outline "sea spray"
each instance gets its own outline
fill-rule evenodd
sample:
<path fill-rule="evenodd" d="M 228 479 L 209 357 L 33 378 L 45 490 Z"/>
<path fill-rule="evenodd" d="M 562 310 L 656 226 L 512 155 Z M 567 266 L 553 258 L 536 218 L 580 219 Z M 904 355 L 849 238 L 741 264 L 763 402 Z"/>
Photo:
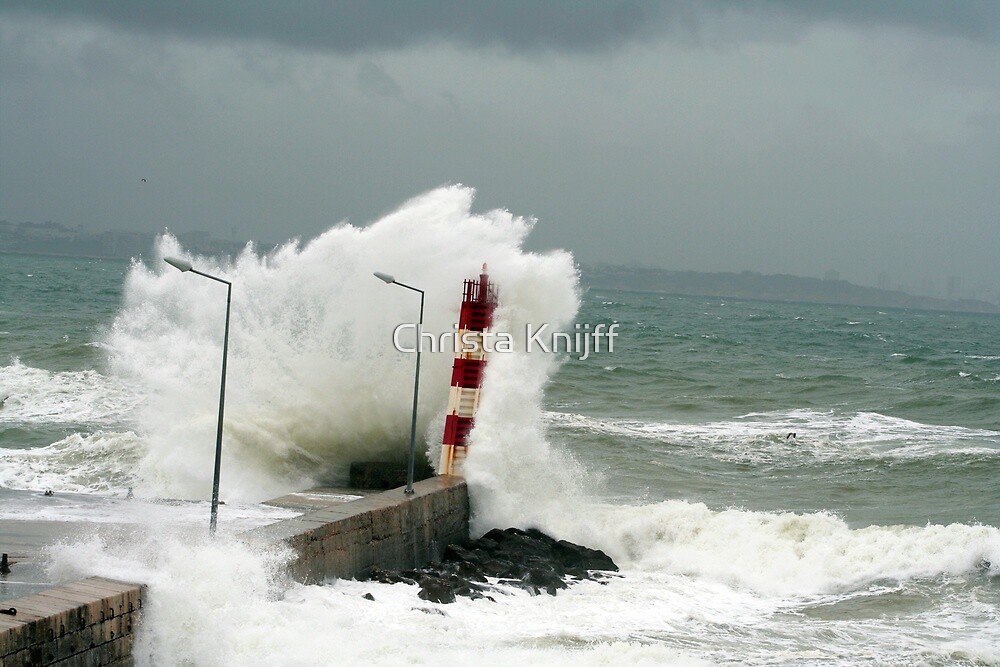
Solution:
<path fill-rule="evenodd" d="M 307 244 L 289 243 L 260 258 L 249 248 L 230 264 L 201 256 L 192 260 L 202 270 L 234 281 L 223 461 L 222 498 L 259 500 L 320 481 L 344 482 L 350 461 L 404 457 L 409 425 L 413 356 L 392 349 L 392 332 L 398 324 L 415 320 L 417 305 L 412 294 L 387 286 L 371 276 L 374 270 L 388 271 L 427 292 L 425 330 L 437 333 L 454 330 L 462 280 L 477 273 L 485 261 L 506 302 L 516 305 L 521 318 L 566 323 L 576 310 L 576 272 L 571 257 L 562 251 L 538 256 L 520 248 L 533 222 L 503 211 L 472 214 L 473 190 L 458 185 L 430 191 L 363 229 L 342 223 Z M 174 238 L 162 237 L 151 268 L 137 262 L 128 275 L 124 305 L 107 340 L 113 372 L 149 397 L 137 420 L 144 447 L 137 494 L 203 498 L 212 468 L 224 299 L 215 283 L 172 270 L 158 258 L 185 253 Z M 439 418 L 446 405 L 451 354 L 424 355 L 418 427 L 421 434 Z M 433 448 L 440 436 L 437 430 L 426 439 Z"/>
<path fill-rule="evenodd" d="M 0 451 L 0 487 L 35 490 L 52 490 L 60 492 L 94 492 L 108 494 L 125 495 L 134 481 L 134 471 L 138 461 L 138 440 L 134 433 L 97 430 L 90 433 L 73 433 L 56 442 L 44 447 Z"/>
<path fill-rule="evenodd" d="M 558 364 L 557 358 L 548 355 L 496 354 L 488 362 L 480 404 L 471 438 L 465 474 L 469 483 L 473 515 L 472 533 L 481 534 L 490 529 L 511 526 L 536 527 L 548 532 L 550 519 L 569 503 L 578 505 L 590 497 L 585 484 L 582 468 L 565 453 L 554 446 L 547 437 L 540 407 L 545 383 Z M 506 313 L 501 309 L 496 319 L 504 326 Z"/>
<path fill-rule="evenodd" d="M 960 586 L 937 606 L 923 600 L 931 583 L 871 584 L 857 590 L 823 595 L 772 596 L 732 587 L 707 578 L 632 569 L 603 583 L 582 581 L 552 597 L 514 588 L 495 592 L 493 601 L 460 599 L 445 607 L 418 599 L 416 585 L 334 580 L 323 586 L 305 586 L 288 581 L 282 573 L 289 554 L 283 548 L 263 549 L 223 530 L 214 541 L 202 530 L 165 530 L 149 527 L 50 549 L 51 573 L 62 580 L 90 573 L 146 583 L 148 587 L 135 653 L 139 665 L 216 667 L 226 665 L 323 665 L 331 663 L 385 665 L 523 664 L 528 665 L 706 665 L 711 660 L 760 664 L 801 664 L 825 660 L 839 664 L 883 662 L 894 664 L 945 663 L 964 657 L 970 664 L 989 664 L 997 658 L 998 631 L 987 603 L 965 596 Z M 959 604 L 970 634 L 954 636 L 952 624 Z M 849 610 L 868 607 L 874 612 L 859 618 Z"/>
<path fill-rule="evenodd" d="M 420 665 L 512 664 L 563 667 L 613 664 L 703 666 L 712 664 L 665 644 L 636 641 L 629 629 L 649 625 L 643 614 L 620 614 L 612 624 L 602 603 L 608 589 L 594 582 L 581 582 L 557 598 L 532 597 L 524 590 L 510 589 L 492 602 L 461 599 L 445 608 L 416 598 L 416 586 L 339 580 L 324 586 L 305 586 L 288 581 L 282 574 L 289 552 L 281 548 L 263 549 L 224 532 L 213 540 L 205 532 L 146 529 L 50 548 L 50 572 L 59 580 L 88 574 L 142 582 L 147 585 L 142 621 L 133 653 L 138 665 L 212 667 L 282 665 L 306 667 L 332 664 Z M 663 628 L 683 623 L 688 614 L 663 598 L 652 600 Z"/>
<path fill-rule="evenodd" d="M 124 495 L 133 483 L 141 445 L 135 433 L 121 427 L 129 421 L 142 400 L 128 385 L 95 370 L 57 371 L 31 367 L 14 358 L 8 366 L 0 367 L 0 386 L 10 395 L 0 410 L 0 472 L 0 487 L 38 491 L 77 492 L 91 491 Z"/>
<path fill-rule="evenodd" d="M 281 595 L 288 583 L 283 567 L 293 553 L 279 544 L 271 547 L 244 544 L 229 533 L 220 533 L 217 539 L 209 536 L 203 526 L 182 528 L 145 525 L 95 535 L 84 541 L 50 547 L 47 551 L 50 575 L 55 580 L 70 580 L 82 576 L 101 576 L 146 584 L 147 588 L 142 610 L 143 617 L 133 654 L 139 664 L 160 665 L 210 665 L 245 664 L 228 662 L 238 652 L 231 642 L 244 640 L 233 632 L 232 624 L 243 624 L 264 631 L 262 614 L 267 604 Z"/>
<path fill-rule="evenodd" d="M 0 398 L 7 397 L 0 414 L 0 424 L 18 422 L 28 424 L 78 424 L 115 425 L 128 418 L 141 400 L 130 387 L 95 370 L 71 371 L 53 371 L 31 367 L 14 358 L 8 366 L 0 367 Z"/>
<path fill-rule="evenodd" d="M 630 569 L 693 576 L 779 598 L 856 591 L 876 582 L 897 582 L 949 576 L 1000 577 L 1000 529 L 983 525 L 874 526 L 852 529 L 840 518 L 824 513 L 805 514 L 754 512 L 740 509 L 712 510 L 699 503 L 668 501 L 644 506 L 593 506 L 588 509 L 588 520 L 564 526 L 564 533 L 577 538 L 586 533 L 592 545 L 603 549 Z"/>

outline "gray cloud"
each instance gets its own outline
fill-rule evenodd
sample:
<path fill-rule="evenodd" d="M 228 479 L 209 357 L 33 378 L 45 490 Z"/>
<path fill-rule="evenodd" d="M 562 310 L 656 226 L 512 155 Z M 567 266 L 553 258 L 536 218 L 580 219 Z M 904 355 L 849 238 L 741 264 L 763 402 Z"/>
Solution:
<path fill-rule="evenodd" d="M 291 4 L 262 0 L 174 0 L 166 2 L 43 0 L 2 0 L 0 10 L 73 20 L 88 20 L 137 32 L 200 39 L 264 40 L 295 48 L 325 50 L 341 53 L 401 49 L 423 43 L 445 41 L 472 47 L 505 47 L 515 50 L 551 50 L 571 52 L 605 49 L 632 40 L 640 40 L 670 33 L 699 33 L 715 18 L 728 15 L 755 21 L 781 19 L 792 28 L 825 20 L 860 26 L 899 26 L 931 32 L 955 34 L 979 40 L 996 40 L 1000 23 L 1000 4 L 992 1 L 940 2 L 936 0 L 844 0 L 829 3 L 792 0 L 728 0 L 657 2 L 650 0 L 509 0 L 505 1 L 435 0 L 404 2 L 393 0 L 360 0 L 352 1 L 300 0 Z"/>
<path fill-rule="evenodd" d="M 365 50 L 400 49 L 424 42 L 444 40 L 469 45 L 578 50 L 606 46 L 641 32 L 645 23 L 661 13 L 656 4 L 629 1 L 580 0 L 570 3 L 519 0 L 480 3 L 457 0 L 422 2 L 399 2 L 391 0 L 367 0 L 359 2 L 329 2 L 321 0 L 304 0 L 290 4 L 259 0 L 233 2 L 219 1 L 179 0 L 168 2 L 138 3 L 127 0 L 104 2 L 62 2 L 58 0 L 6 0 L 2 7 L 24 13 L 94 21 L 140 32 L 196 38 L 261 39 L 293 47 L 351 53 Z"/>
<path fill-rule="evenodd" d="M 402 94 L 402 88 L 384 69 L 371 62 L 365 62 L 359 67 L 357 75 L 357 83 L 360 90 L 366 94 L 379 96 L 399 98 Z"/>
<path fill-rule="evenodd" d="M 266 241 L 312 236 L 345 218 L 362 225 L 415 194 L 449 181 L 477 187 L 478 209 L 500 206 L 540 220 L 529 241 L 533 249 L 568 247 L 580 260 L 638 263 L 683 269 L 783 272 L 820 276 L 829 268 L 863 284 L 886 272 L 896 283 L 944 285 L 949 274 L 997 294 L 1000 198 L 995 176 L 1000 170 L 1000 80 L 987 64 L 998 62 L 994 3 L 950 3 L 948 13 L 924 2 L 834 3 L 751 2 L 512 4 L 420 3 L 318 4 L 294 3 L 294 15 L 269 16 L 277 5 L 208 3 L 22 3 L 0 2 L 0 219 L 60 222 L 94 228 L 204 230 Z"/>

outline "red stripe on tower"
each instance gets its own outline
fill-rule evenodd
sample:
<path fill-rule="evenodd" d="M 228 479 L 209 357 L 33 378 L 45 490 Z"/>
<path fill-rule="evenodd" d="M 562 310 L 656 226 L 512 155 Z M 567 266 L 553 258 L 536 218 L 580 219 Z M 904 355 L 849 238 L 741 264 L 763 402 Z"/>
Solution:
<path fill-rule="evenodd" d="M 483 333 L 490 328 L 497 301 L 495 287 L 489 280 L 485 263 L 479 278 L 465 280 L 457 332 L 459 344 L 454 362 L 448 408 L 446 416 L 439 472 L 443 474 L 460 474 L 467 450 L 467 440 L 479 402 L 480 389 L 486 362 L 486 350 L 483 343 Z"/>

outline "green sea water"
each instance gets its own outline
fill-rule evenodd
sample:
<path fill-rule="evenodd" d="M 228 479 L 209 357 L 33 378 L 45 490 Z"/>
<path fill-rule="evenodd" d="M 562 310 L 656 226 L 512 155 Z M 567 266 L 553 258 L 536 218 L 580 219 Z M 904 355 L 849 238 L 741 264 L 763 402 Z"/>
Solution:
<path fill-rule="evenodd" d="M 589 289 L 583 301 L 582 322 L 619 322 L 620 332 L 614 351 L 566 362 L 546 391 L 553 431 L 579 456 L 608 471 L 608 493 L 625 496 L 682 497 L 718 506 L 734 505 L 766 510 L 831 511 L 846 517 L 853 525 L 969 521 L 1000 525 L 1000 317 L 811 304 L 757 302 Z"/>
<path fill-rule="evenodd" d="M 109 326 L 121 304 L 124 277 L 130 264 L 121 261 L 23 255 L 0 254 L 0 350 L 4 364 L 16 357 L 27 365 L 52 371 L 72 371 L 102 368 L 103 356 L 98 344 L 103 329 Z"/>
<path fill-rule="evenodd" d="M 88 425 L 90 417 L 76 410 L 64 419 L 59 414 L 81 396 L 82 386 L 71 380 L 88 375 L 94 376 L 106 372 L 105 354 L 100 341 L 121 305 L 124 276 L 129 266 L 128 262 L 65 257 L 0 254 L 0 399 L 7 395 L 6 413 L 0 409 L 0 448 L 29 448 L 49 445 Z M 46 405 L 24 411 L 34 416 L 23 419 L 12 416 L 16 407 L 30 405 L 33 393 L 46 385 Z M 51 413 L 52 420 L 39 415 L 38 411 Z"/>

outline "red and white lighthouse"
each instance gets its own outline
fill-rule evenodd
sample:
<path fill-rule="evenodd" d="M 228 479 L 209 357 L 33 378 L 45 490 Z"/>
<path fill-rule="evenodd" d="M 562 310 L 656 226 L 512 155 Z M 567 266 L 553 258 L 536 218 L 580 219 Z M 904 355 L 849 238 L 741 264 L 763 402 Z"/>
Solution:
<path fill-rule="evenodd" d="M 484 264 L 479 279 L 465 279 L 457 332 L 458 340 L 457 350 L 454 362 L 439 470 L 440 474 L 460 474 L 467 450 L 467 440 L 479 402 L 481 385 L 485 368 L 487 351 L 484 345 L 484 333 L 490 328 L 497 299 L 495 287 L 489 280 L 486 264 Z"/>

